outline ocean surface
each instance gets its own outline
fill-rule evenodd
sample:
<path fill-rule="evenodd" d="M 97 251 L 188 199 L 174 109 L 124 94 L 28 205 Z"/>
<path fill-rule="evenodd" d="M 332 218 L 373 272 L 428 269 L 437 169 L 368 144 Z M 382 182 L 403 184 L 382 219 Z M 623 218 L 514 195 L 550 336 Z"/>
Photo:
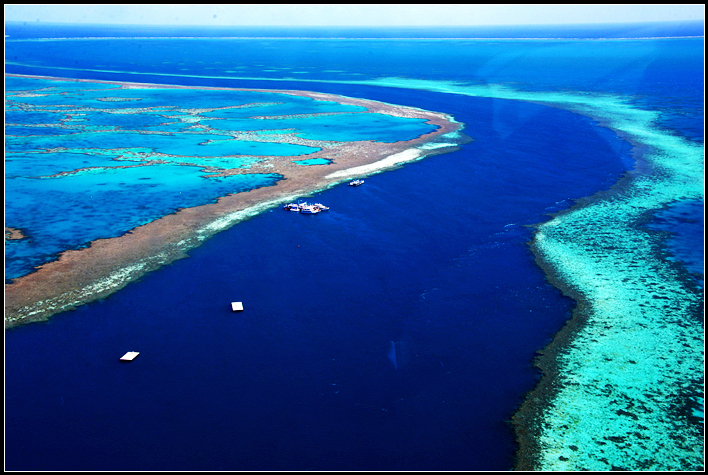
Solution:
<path fill-rule="evenodd" d="M 607 455 L 591 440 L 580 444 L 584 468 L 649 468 L 697 469 L 702 463 L 702 448 L 696 445 L 702 402 L 702 327 L 695 309 L 703 295 L 703 143 L 704 42 L 701 23 L 545 30 L 455 31 L 449 39 L 382 30 L 323 32 L 159 30 L 6 23 L 6 72 L 71 78 L 187 85 L 313 90 L 449 113 L 473 140 L 455 152 L 430 157 L 368 178 L 362 187 L 337 186 L 311 197 L 332 209 L 313 217 L 271 208 L 214 236 L 184 258 L 160 269 L 105 299 L 5 333 L 5 465 L 7 470 L 508 470 L 514 466 L 518 447 L 510 420 L 542 377 L 533 360 L 570 318 L 576 302 L 550 283 L 528 244 L 540 235 L 555 243 L 552 231 L 587 219 L 568 210 L 597 210 L 593 200 L 576 201 L 613 187 L 628 171 L 646 186 L 641 215 L 635 227 L 655 237 L 651 250 L 633 260 L 638 268 L 672 266 L 660 284 L 686 300 L 687 316 L 677 311 L 682 331 L 696 335 L 697 341 L 684 342 L 668 317 L 664 335 L 686 344 L 663 359 L 677 380 L 665 381 L 666 390 L 678 396 L 665 404 L 685 425 L 674 424 L 671 440 L 644 458 L 645 467 L 633 463 L 641 454 L 609 433 Z M 565 258 L 573 249 L 548 245 L 551 267 L 592 300 L 592 281 L 572 281 L 564 272 Z M 558 468 L 579 446 L 554 448 L 552 427 L 543 440 L 543 468 Z M 603 404 L 576 397 L 578 416 L 589 419 Z M 594 225 L 604 217 L 578 227 L 580 237 L 600 235 Z M 127 350 L 141 353 L 130 365 L 117 360 Z M 245 312 L 233 315 L 229 302 L 244 301 Z M 179 199 L 167 189 L 159 198 L 169 205 Z M 637 350 L 613 347 L 614 357 Z M 612 189 L 617 203 L 623 203 L 623 190 Z M 184 99 L 194 108 L 201 92 Z M 597 274 L 620 267 L 609 261 Z M 6 191 L 6 210 L 14 196 Z M 679 178 L 662 182 L 653 176 Z"/>

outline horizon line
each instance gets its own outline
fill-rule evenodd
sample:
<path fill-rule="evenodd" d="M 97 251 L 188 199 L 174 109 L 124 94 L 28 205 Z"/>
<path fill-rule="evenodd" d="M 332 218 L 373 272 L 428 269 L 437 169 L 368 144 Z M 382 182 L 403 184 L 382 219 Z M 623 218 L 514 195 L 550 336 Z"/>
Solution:
<path fill-rule="evenodd" d="M 598 26 L 614 26 L 652 24 L 705 23 L 705 19 L 687 19 L 685 20 L 650 20 L 607 22 L 597 22 L 581 23 L 577 22 L 563 23 L 540 23 L 518 24 L 450 25 L 230 25 L 218 24 L 214 25 L 204 24 L 163 24 L 141 23 L 111 23 L 89 22 L 55 22 L 23 20 L 6 20 L 4 24 L 21 24 L 25 26 L 34 25 L 63 25 L 86 26 L 107 26 L 118 27 L 122 26 L 151 27 L 197 27 L 220 28 L 290 28 L 294 29 L 307 28 L 372 28 L 395 29 L 434 28 L 454 29 L 459 28 L 494 28 L 503 27 L 507 28 L 520 27 L 558 27 L 585 26 L 589 27 Z"/>

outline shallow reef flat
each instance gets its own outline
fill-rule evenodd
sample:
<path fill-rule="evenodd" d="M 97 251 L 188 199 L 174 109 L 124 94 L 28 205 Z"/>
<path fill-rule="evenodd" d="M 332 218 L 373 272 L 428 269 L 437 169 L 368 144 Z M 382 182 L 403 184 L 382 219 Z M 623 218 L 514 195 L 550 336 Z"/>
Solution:
<path fill-rule="evenodd" d="M 45 186 L 71 188 L 70 183 L 94 183 L 112 189 L 123 181 L 152 180 L 144 173 L 174 170 L 184 166 L 197 171 L 203 184 L 223 183 L 214 199 L 201 198 L 204 203 L 165 208 L 159 216 L 146 214 L 137 225 L 131 225 L 114 236 L 93 238 L 81 243 L 59 242 L 63 250 L 5 285 L 5 328 L 46 319 L 52 315 L 109 295 L 146 273 L 186 255 L 186 251 L 233 224 L 292 199 L 327 188 L 355 176 L 373 173 L 433 154 L 444 153 L 469 139 L 460 132 L 462 125 L 445 114 L 367 100 L 305 91 L 195 87 L 6 75 L 28 83 L 6 89 L 9 116 L 15 135 L 8 140 L 10 155 L 15 157 L 16 182 L 31 191 L 28 181 Z M 6 238 L 22 246 L 25 234 L 36 239 L 40 235 L 14 221 L 6 226 Z M 56 167 L 42 161 L 42 157 L 63 156 L 68 167 Z M 327 140 L 326 119 L 338 123 L 336 140 Z M 169 190 L 195 181 L 191 179 L 170 180 L 165 189 Z M 228 184 L 241 176 L 248 184 L 228 192 Z M 152 90 L 178 93 L 167 102 Z M 357 116 L 370 132 L 365 138 L 356 126 Z M 346 126 L 358 133 L 349 140 L 342 140 Z M 308 136 L 307 123 L 317 128 Z M 35 167 L 43 171 L 32 177 L 31 170 Z M 22 122 L 23 117 L 31 117 L 26 127 Z M 90 209 L 83 216 L 94 218 Z"/>
<path fill-rule="evenodd" d="M 535 390 L 525 409 L 517 415 L 516 422 L 531 426 L 518 432 L 534 448 L 525 467 L 543 470 L 601 470 L 616 469 L 639 470 L 695 470 L 703 464 L 702 416 L 697 413 L 703 393 L 702 374 L 704 345 L 701 292 L 677 265 L 661 258 L 661 239 L 659 235 L 631 225 L 641 217 L 641 193 L 634 191 L 560 216 L 540 227 L 533 246 L 539 262 L 559 287 L 579 302 L 572 320 L 539 358 L 539 365 L 550 377 Z"/>
<path fill-rule="evenodd" d="M 701 470 L 703 466 L 703 366 L 704 362 L 703 291 L 683 266 L 666 258 L 664 236 L 644 226 L 656 212 L 683 200 L 703 200 L 702 150 L 695 144 L 670 134 L 638 129 L 627 134 L 641 151 L 637 168 L 608 191 L 580 201 L 576 206 L 538 227 L 532 246 L 538 262 L 555 285 L 579 302 L 572 319 L 536 361 L 547 376 L 531 394 L 515 419 L 522 448 L 518 468 L 542 470 Z"/>

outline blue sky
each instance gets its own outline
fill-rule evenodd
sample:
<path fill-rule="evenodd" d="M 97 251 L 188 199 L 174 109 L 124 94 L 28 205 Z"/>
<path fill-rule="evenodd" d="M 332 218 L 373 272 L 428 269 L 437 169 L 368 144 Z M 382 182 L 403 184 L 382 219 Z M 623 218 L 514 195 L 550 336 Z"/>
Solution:
<path fill-rule="evenodd" d="M 456 5 L 321 5 L 132 5 L 26 5 L 4 5 L 5 21 L 163 25 L 312 26 L 452 26 L 634 22 L 653 21 L 705 20 L 704 5 Z"/>

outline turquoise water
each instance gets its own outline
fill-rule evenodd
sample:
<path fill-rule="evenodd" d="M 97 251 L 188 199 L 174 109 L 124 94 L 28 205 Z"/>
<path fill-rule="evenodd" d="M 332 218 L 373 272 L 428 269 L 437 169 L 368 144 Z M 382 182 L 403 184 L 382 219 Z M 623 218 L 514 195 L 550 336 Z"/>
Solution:
<path fill-rule="evenodd" d="M 46 137 L 8 137 L 6 141 L 6 150 L 11 152 L 55 149 L 61 147 L 75 152 L 84 149 L 95 149 L 114 150 L 130 148 L 146 148 L 158 153 L 180 156 L 192 156 L 196 157 L 249 154 L 254 155 L 270 155 L 293 156 L 316 152 L 317 148 L 291 144 L 244 141 L 228 138 L 224 136 L 190 133 L 172 135 L 160 134 L 147 134 L 108 131 L 104 132 L 83 132 L 65 135 L 60 138 L 56 136 Z"/>
<path fill-rule="evenodd" d="M 59 92 L 70 92 L 76 89 L 86 89 L 86 85 L 80 81 L 62 80 L 57 80 L 59 81 L 37 78 L 28 78 L 17 77 L 10 79 L 6 78 L 5 85 L 5 92 L 10 91 L 14 92 L 21 91 L 30 91 L 35 93 L 44 94 L 50 93 L 55 94 Z M 92 83 L 90 89 L 115 89 L 118 87 L 112 84 Z M 63 91 L 57 91 L 58 87 Z"/>
<path fill-rule="evenodd" d="M 252 107 L 242 108 L 231 108 L 202 113 L 205 117 L 246 118 L 253 116 L 279 116 L 324 113 L 349 112 L 362 112 L 366 110 L 365 107 L 346 104 L 341 104 L 329 101 L 316 101 L 310 98 L 287 95 L 271 97 L 263 97 L 262 100 L 280 100 L 284 102 L 276 103 L 273 102 Z"/>
<path fill-rule="evenodd" d="M 704 260 L 702 255 L 695 253 L 695 246 L 704 246 L 704 227 L 705 208 L 703 201 L 691 200 L 674 202 L 664 210 L 659 212 L 647 227 L 654 230 L 668 232 L 670 236 L 665 243 L 668 253 L 667 260 L 679 262 L 698 278 L 701 285 L 703 287 Z"/>
<path fill-rule="evenodd" d="M 391 141 L 411 139 L 435 129 L 418 119 L 405 119 L 378 114 L 359 113 L 366 108 L 286 94 L 236 91 L 149 88 L 143 89 L 122 89 L 115 85 L 9 77 L 6 81 L 6 191 L 10 199 L 6 201 L 6 226 L 21 229 L 27 238 L 6 243 L 6 279 L 27 275 L 36 266 L 53 259 L 63 250 L 81 248 L 94 239 L 119 236 L 133 228 L 183 208 L 202 205 L 228 194 L 274 184 L 281 176 L 274 174 L 249 174 L 223 178 L 205 177 L 226 169 L 249 168 L 271 156 L 296 157 L 317 152 L 320 148 L 282 141 L 285 136 L 272 130 L 284 128 L 305 138 L 334 141 L 368 140 Z M 302 164 L 328 164 L 331 160 L 317 159 Z M 212 127 L 208 134 L 196 126 L 201 124 Z M 252 118 L 260 115 L 283 117 L 274 119 Z"/>
<path fill-rule="evenodd" d="M 196 151 L 202 153 L 195 153 L 188 147 L 180 148 L 178 144 L 171 143 L 170 147 L 172 154 L 183 153 L 186 155 L 199 156 L 241 155 L 284 156 L 291 156 L 304 155 L 316 152 L 320 150 L 319 148 L 310 147 L 302 145 L 272 142 L 257 142 L 244 140 L 228 139 L 221 137 L 206 144 L 203 151 Z"/>
<path fill-rule="evenodd" d="M 120 236 L 132 228 L 142 225 L 183 208 L 197 206 L 213 202 L 220 196 L 265 186 L 271 186 L 279 179 L 279 175 L 250 174 L 216 178 L 205 178 L 198 168 L 172 165 L 154 165 L 128 168 L 102 168 L 53 179 L 11 178 L 6 180 L 6 195 L 13 197 L 6 205 L 5 223 L 10 226 L 21 228 L 28 237 L 22 240 L 6 242 L 6 278 L 14 278 L 25 274 L 34 267 L 55 258 L 56 254 L 65 250 L 81 248 L 96 239 Z"/>
<path fill-rule="evenodd" d="M 86 125 L 101 126 L 113 126 L 128 130 L 140 129 L 178 121 L 175 119 L 169 119 L 164 116 L 171 115 L 170 112 L 130 114 L 113 114 L 101 112 L 91 111 L 80 117 L 85 121 Z M 160 127 L 160 130 L 172 131 L 172 128 Z"/>
<path fill-rule="evenodd" d="M 312 140 L 352 141 L 359 140 L 373 140 L 381 142 L 393 142 L 413 139 L 421 135 L 434 131 L 438 127 L 424 123 L 426 119 L 413 119 L 389 116 L 380 114 L 339 114 L 333 115 L 302 117 L 291 119 L 272 119 L 264 120 L 261 128 L 274 129 L 293 129 L 298 136 Z M 239 130 L 239 122 L 232 120 L 222 121 L 205 121 L 206 124 L 215 129 Z"/>
<path fill-rule="evenodd" d="M 317 158 L 316 159 L 312 159 L 300 160 L 293 161 L 293 163 L 300 165 L 326 165 L 332 162 L 330 161 L 332 160 Z"/>
<path fill-rule="evenodd" d="M 27 137 L 25 136 L 48 135 L 64 135 L 74 133 L 72 130 L 50 127 L 33 127 L 11 126 L 6 126 L 5 131 L 6 135 L 13 135 Z"/>
<path fill-rule="evenodd" d="M 21 111 L 10 109 L 8 109 L 6 104 L 5 115 L 5 119 L 6 123 L 35 124 L 60 124 L 59 120 L 61 117 L 60 115 L 48 112 L 37 112 Z"/>
<path fill-rule="evenodd" d="M 49 152 L 20 152 L 6 155 L 5 164 L 5 178 L 30 177 L 54 175 L 63 172 L 90 167 L 108 167 L 117 165 L 115 160 L 120 154 L 114 153 L 97 154 L 93 153 Z M 123 163 L 123 165 L 137 164 L 143 160 L 134 159 L 129 163 Z"/>

